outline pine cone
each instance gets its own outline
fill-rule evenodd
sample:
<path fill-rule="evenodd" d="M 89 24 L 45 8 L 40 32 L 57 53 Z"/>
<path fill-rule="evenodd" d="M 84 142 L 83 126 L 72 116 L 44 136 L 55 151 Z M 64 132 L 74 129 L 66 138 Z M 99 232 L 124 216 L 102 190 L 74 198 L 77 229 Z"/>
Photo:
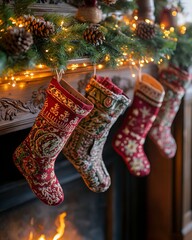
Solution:
<path fill-rule="evenodd" d="M 109 5 L 114 4 L 118 1 L 116 0 L 102 0 L 105 4 Z"/>
<path fill-rule="evenodd" d="M 136 35 L 142 39 L 147 40 L 148 40 L 152 39 L 155 35 L 155 25 L 150 23 L 148 23 L 144 21 L 140 21 L 137 25 L 136 30 Z"/>
<path fill-rule="evenodd" d="M 35 18 L 34 16 L 28 15 L 24 15 L 17 20 L 17 24 L 19 25 L 23 25 L 23 27 L 24 27 L 34 35 L 40 37 L 46 38 L 53 34 L 55 30 L 54 27 L 53 23 L 46 21 L 42 18 Z"/>
<path fill-rule="evenodd" d="M 103 44 L 104 40 L 105 42 L 105 37 L 101 31 L 99 29 L 99 25 L 91 25 L 91 26 L 87 28 L 84 32 L 83 36 L 84 38 L 87 42 L 92 44 L 96 46 Z"/>
<path fill-rule="evenodd" d="M 6 33 L 3 35 L 2 40 L 2 44 L 6 51 L 10 54 L 14 55 L 18 55 L 22 53 L 27 51 L 31 46 L 33 43 L 33 38 L 31 34 L 25 30 L 25 28 L 14 27 L 9 29 L 8 29 Z"/>

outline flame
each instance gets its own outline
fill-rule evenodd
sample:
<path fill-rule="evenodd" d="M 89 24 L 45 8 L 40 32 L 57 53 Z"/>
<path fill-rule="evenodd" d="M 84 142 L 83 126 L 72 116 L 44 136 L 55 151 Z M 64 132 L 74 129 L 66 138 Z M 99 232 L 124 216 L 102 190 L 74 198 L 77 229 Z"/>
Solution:
<path fill-rule="evenodd" d="M 33 240 L 33 232 L 31 231 L 29 235 L 29 239 L 27 240 Z"/>
<path fill-rule="evenodd" d="M 57 232 L 54 236 L 52 240 L 58 240 L 64 235 L 65 229 L 65 218 L 67 214 L 65 213 L 67 212 L 64 212 L 62 213 L 58 216 L 56 220 Z M 34 235 L 33 231 L 30 231 L 28 240 L 34 240 Z M 45 235 L 43 234 L 36 240 L 47 240 Z M 31 225 L 33 228 L 34 224 L 34 220 L 32 217 L 31 221 Z"/>
<path fill-rule="evenodd" d="M 46 240 L 45 235 L 41 235 L 39 239 L 38 237 L 38 240 Z"/>
<path fill-rule="evenodd" d="M 64 218 L 66 217 L 66 213 L 65 212 L 61 214 L 60 214 L 58 218 L 59 222 L 59 225 L 57 229 L 57 233 L 54 237 L 53 240 L 57 240 L 61 237 L 63 236 L 65 229 L 65 223 Z"/>

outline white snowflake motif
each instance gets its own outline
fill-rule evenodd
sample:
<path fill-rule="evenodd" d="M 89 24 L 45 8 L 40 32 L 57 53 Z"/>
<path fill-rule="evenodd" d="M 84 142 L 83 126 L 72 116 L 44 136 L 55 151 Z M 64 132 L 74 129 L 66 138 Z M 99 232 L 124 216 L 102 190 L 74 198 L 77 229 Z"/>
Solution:
<path fill-rule="evenodd" d="M 136 172 L 142 170 L 144 170 L 144 165 L 142 159 L 138 158 L 133 158 L 133 160 L 130 164 L 132 169 Z"/>
<path fill-rule="evenodd" d="M 125 151 L 126 155 L 132 154 L 136 152 L 138 144 L 135 142 L 137 141 L 131 140 L 130 139 L 127 146 L 125 146 Z"/>
<path fill-rule="evenodd" d="M 149 109 L 144 106 L 140 111 L 142 114 L 142 118 L 145 118 L 151 115 L 150 113 L 150 109 Z"/>
<path fill-rule="evenodd" d="M 48 174 L 46 173 L 47 172 L 43 173 L 41 177 L 43 180 L 47 178 Z"/>

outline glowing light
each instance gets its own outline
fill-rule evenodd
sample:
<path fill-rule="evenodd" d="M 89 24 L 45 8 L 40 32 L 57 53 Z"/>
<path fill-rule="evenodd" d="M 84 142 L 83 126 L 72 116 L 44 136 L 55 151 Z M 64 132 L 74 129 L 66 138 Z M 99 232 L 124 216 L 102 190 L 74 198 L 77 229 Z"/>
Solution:
<path fill-rule="evenodd" d="M 110 56 L 108 55 L 106 55 L 105 60 L 106 62 L 110 60 Z"/>
<path fill-rule="evenodd" d="M 29 235 L 29 239 L 27 240 L 33 240 L 33 232 L 31 231 Z"/>
<path fill-rule="evenodd" d="M 174 27 L 170 27 L 170 32 L 174 32 L 175 28 L 174 30 Z"/>
<path fill-rule="evenodd" d="M 98 67 L 98 69 L 102 69 L 104 66 L 101 64 L 99 64 Z"/>
<path fill-rule="evenodd" d="M 133 73 L 132 76 L 134 79 L 136 76 L 136 74 Z"/>
<path fill-rule="evenodd" d="M 145 19 L 145 22 L 148 23 L 152 23 L 152 21 L 148 19 Z"/>
<path fill-rule="evenodd" d="M 22 28 L 23 26 L 23 24 L 19 24 L 19 27 Z"/>
<path fill-rule="evenodd" d="M 169 61 L 171 57 L 168 55 L 166 57 Z"/>
<path fill-rule="evenodd" d="M 73 64 L 68 68 L 71 69 L 72 71 L 78 68 L 80 66 L 77 64 Z"/>
<path fill-rule="evenodd" d="M 133 23 L 132 26 L 135 30 L 137 26 L 136 23 Z"/>
<path fill-rule="evenodd" d="M 16 82 L 15 81 L 10 85 L 13 87 L 17 86 L 16 85 Z"/>
<path fill-rule="evenodd" d="M 45 237 L 45 235 L 41 235 L 38 239 L 39 240 L 46 240 Z"/>
<path fill-rule="evenodd" d="M 163 24 L 160 24 L 161 29 L 164 30 L 165 28 L 165 24 L 161 23 Z"/>
<path fill-rule="evenodd" d="M 45 52 L 49 52 L 48 48 L 47 50 L 46 48 Z"/>
<path fill-rule="evenodd" d="M 88 65 L 85 63 L 83 63 L 83 66 L 86 67 Z"/>
<path fill-rule="evenodd" d="M 186 28 L 187 30 L 186 25 L 185 27 L 184 25 L 180 27 L 180 32 L 181 34 L 185 34 L 186 32 Z"/>
<path fill-rule="evenodd" d="M 138 16 L 135 15 L 134 18 L 136 20 L 138 20 Z"/>
<path fill-rule="evenodd" d="M 172 11 L 172 16 L 177 16 L 177 11 L 173 10 L 175 11 Z"/>
<path fill-rule="evenodd" d="M 41 64 L 37 65 L 37 68 L 43 68 L 43 66 L 44 65 Z"/>
<path fill-rule="evenodd" d="M 57 240 L 61 238 L 63 236 L 65 229 L 65 221 L 64 220 L 66 216 L 66 213 L 65 212 L 59 215 L 58 223 L 59 222 L 58 226 L 59 225 L 57 229 L 57 233 L 54 237 L 53 240 Z"/>
<path fill-rule="evenodd" d="M 70 46 L 68 49 L 68 52 L 71 52 L 72 50 L 72 48 Z"/>

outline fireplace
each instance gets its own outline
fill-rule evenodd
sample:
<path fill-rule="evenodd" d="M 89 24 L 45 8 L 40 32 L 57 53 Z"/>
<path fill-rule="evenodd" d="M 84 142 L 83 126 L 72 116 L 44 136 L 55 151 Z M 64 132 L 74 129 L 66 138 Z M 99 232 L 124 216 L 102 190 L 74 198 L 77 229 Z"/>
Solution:
<path fill-rule="evenodd" d="M 66 214 L 64 219 L 65 229 L 63 236 L 57 239 L 69 240 L 73 239 L 78 240 L 132 240 L 140 238 L 144 231 L 144 226 L 142 219 L 144 220 L 144 193 L 142 187 L 144 183 L 142 179 L 136 179 L 130 176 L 121 159 L 113 150 L 111 144 L 111 140 L 123 119 L 122 115 L 111 130 L 104 148 L 103 156 L 112 180 L 111 188 L 104 193 L 96 193 L 92 192 L 87 188 L 77 172 L 68 160 L 65 159 L 61 153 L 58 157 L 55 166 L 56 174 L 63 188 L 65 195 L 64 201 L 61 205 L 54 207 L 47 206 L 35 197 L 28 185 L 26 181 L 14 165 L 12 159 L 12 154 L 18 143 L 22 141 L 28 133 L 30 129 L 21 130 L 0 136 L 1 155 L 2 163 L 0 170 L 0 235 L 2 239 L 13 240 L 52 240 L 57 233 L 57 226 L 55 222 L 61 214 Z M 141 220 L 141 227 L 139 225 Z"/>
<path fill-rule="evenodd" d="M 55 240 L 54 237 L 57 233 L 56 219 L 63 214 L 66 214 L 65 218 L 61 221 L 65 223 L 64 235 L 59 239 L 92 240 L 134 240 L 143 239 L 145 228 L 145 193 L 144 189 L 145 183 L 145 179 L 139 179 L 130 175 L 125 166 L 120 156 L 113 150 L 111 142 L 114 135 L 122 123 L 124 116 L 120 116 L 118 120 L 111 129 L 104 148 L 103 155 L 104 161 L 108 169 L 112 182 L 111 187 L 104 193 L 95 193 L 90 191 L 85 185 L 80 176 L 69 161 L 61 154 L 57 158 L 55 166 L 55 171 L 64 191 L 65 197 L 64 202 L 60 205 L 56 207 L 47 206 L 37 199 L 29 187 L 27 182 L 17 169 L 13 163 L 12 154 L 16 148 L 24 139 L 28 134 L 44 98 L 43 90 L 50 80 L 50 77 L 28 83 L 28 87 L 25 95 L 20 88 L 11 89 L 10 93 L 11 99 L 4 98 L 10 92 L 4 91 L 2 97 L 2 108 L 7 115 L 13 109 L 15 114 L 13 120 L 9 121 L 1 115 L 0 134 L 1 164 L 0 173 L 0 222 L 0 235 L 3 239 L 14 240 Z M 127 95 L 131 98 L 134 82 L 132 79 L 127 80 L 127 69 L 118 76 L 114 76 L 113 70 L 106 75 L 113 77 L 113 81 L 119 84 L 124 90 Z M 70 75 L 65 74 L 66 79 L 83 94 L 84 85 L 91 75 L 74 73 Z M 22 96 L 20 100 L 15 100 L 14 95 L 16 95 Z M 22 107 L 17 111 L 18 105 Z"/>
<path fill-rule="evenodd" d="M 56 174 L 63 188 L 65 196 L 64 202 L 58 206 L 54 207 L 47 206 L 43 203 L 33 194 L 26 181 L 14 165 L 12 159 L 12 154 L 15 148 L 25 137 L 28 133 L 30 129 L 27 129 L 0 136 L 0 142 L 2 153 L 3 164 L 1 169 L 0 188 L 0 222 L 2 223 L 0 226 L 0 235 L 2 239 L 19 240 L 26 240 L 71 239 L 81 240 L 82 239 L 106 239 L 107 229 L 107 212 L 108 192 L 102 193 L 100 194 L 91 192 L 85 185 L 80 176 L 71 164 L 66 160 L 61 153 L 58 157 L 55 166 Z M 57 232 L 57 226 L 55 224 L 55 220 L 59 221 L 58 218 L 62 218 L 62 214 L 65 215 L 65 219 L 60 219 L 60 226 L 64 221 L 65 225 L 65 230 L 62 238 L 54 238 Z M 110 160 L 107 164 L 110 169 Z"/>

